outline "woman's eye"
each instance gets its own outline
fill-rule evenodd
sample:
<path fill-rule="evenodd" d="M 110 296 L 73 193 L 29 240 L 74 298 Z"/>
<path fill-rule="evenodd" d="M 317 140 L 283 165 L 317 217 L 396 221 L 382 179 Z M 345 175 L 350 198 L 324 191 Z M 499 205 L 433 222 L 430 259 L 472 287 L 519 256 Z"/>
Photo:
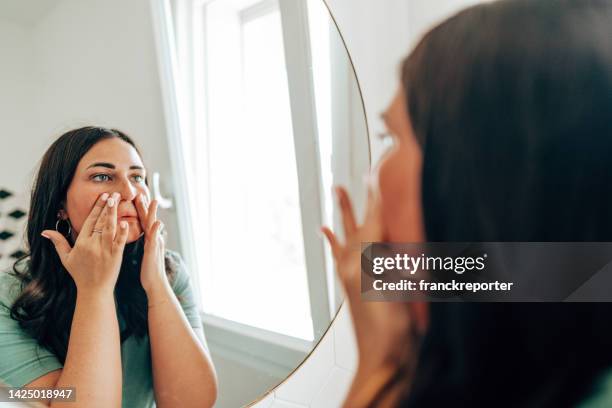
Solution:
<path fill-rule="evenodd" d="M 110 176 L 106 174 L 97 174 L 92 177 L 92 180 L 99 182 L 103 182 L 108 180 L 109 178 L 110 180 Z"/>
<path fill-rule="evenodd" d="M 107 174 L 97 174 L 91 177 L 91 179 L 97 182 L 105 182 L 111 180 L 111 176 Z M 134 181 L 138 183 L 144 182 L 144 177 L 140 175 L 135 175 L 133 176 L 132 176 Z"/>

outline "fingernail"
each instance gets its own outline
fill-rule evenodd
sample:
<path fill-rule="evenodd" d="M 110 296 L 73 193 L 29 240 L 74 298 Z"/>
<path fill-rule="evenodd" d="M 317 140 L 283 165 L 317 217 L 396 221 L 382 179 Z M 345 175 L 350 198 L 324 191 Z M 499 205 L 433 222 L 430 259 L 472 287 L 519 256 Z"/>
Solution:
<path fill-rule="evenodd" d="M 107 203 L 109 207 L 113 207 L 115 203 L 115 201 L 112 197 L 108 199 Z"/>
<path fill-rule="evenodd" d="M 128 225 L 126 221 L 122 221 L 120 224 L 120 226 L 122 229 L 126 229 Z"/>
<path fill-rule="evenodd" d="M 42 236 L 48 239 L 50 239 L 50 237 L 44 232 L 42 232 L 41 235 Z"/>
<path fill-rule="evenodd" d="M 113 192 L 113 197 L 115 201 L 119 201 L 121 196 L 120 193 L 116 192 L 114 194 Z"/>
<path fill-rule="evenodd" d="M 108 193 L 104 193 L 103 195 L 102 193 L 101 199 L 102 201 L 106 201 L 109 197 L 109 194 Z"/>

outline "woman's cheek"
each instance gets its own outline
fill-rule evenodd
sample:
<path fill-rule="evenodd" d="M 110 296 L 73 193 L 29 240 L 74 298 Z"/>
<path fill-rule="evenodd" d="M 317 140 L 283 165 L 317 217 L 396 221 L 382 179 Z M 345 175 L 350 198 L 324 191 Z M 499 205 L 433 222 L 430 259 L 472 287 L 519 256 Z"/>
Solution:
<path fill-rule="evenodd" d="M 384 240 L 388 242 L 420 242 L 425 240 L 422 225 L 420 163 L 417 156 L 410 158 L 402 149 L 398 148 L 388 154 L 389 155 L 380 163 L 378 171 L 378 179 L 380 191 L 384 234 Z"/>
<path fill-rule="evenodd" d="M 100 194 L 94 193 L 72 197 L 69 196 L 68 213 L 73 231 L 77 234 L 80 233 L 85 222 L 91 213 L 101 192 Z"/>

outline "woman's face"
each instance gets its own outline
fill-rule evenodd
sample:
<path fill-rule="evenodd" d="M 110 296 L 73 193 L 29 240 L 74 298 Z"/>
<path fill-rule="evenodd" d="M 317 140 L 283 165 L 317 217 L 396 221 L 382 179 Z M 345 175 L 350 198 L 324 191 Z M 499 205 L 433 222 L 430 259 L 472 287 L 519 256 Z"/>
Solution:
<path fill-rule="evenodd" d="M 392 102 L 382 116 L 394 144 L 381 159 L 377 167 L 385 235 L 384 240 L 388 242 L 421 242 L 425 241 L 422 211 L 421 196 L 422 153 L 414 134 L 408 113 L 403 88 L 401 86 Z"/>
<path fill-rule="evenodd" d="M 138 195 L 142 194 L 149 198 L 150 194 L 145 182 L 146 173 L 141 158 L 137 152 L 131 145 L 119 138 L 114 137 L 100 141 L 96 144 L 83 156 L 78 165 L 72 181 L 68 189 L 66 201 L 62 218 L 69 218 L 75 240 L 99 196 L 104 193 L 111 194 L 117 192 L 121 195 L 117 210 L 118 222 L 123 220 L 128 222 L 129 228 L 128 243 L 136 241 L 143 233 L 139 220 L 134 201 Z"/>
<path fill-rule="evenodd" d="M 425 242 L 425 237 L 421 197 L 422 151 L 415 137 L 407 110 L 404 91 L 401 86 L 393 100 L 383 115 L 387 129 L 394 141 L 393 147 L 382 157 L 377 167 L 384 235 L 383 241 L 404 243 L 415 242 Z M 415 322 L 417 330 L 423 335 L 428 328 L 429 310 L 427 302 L 410 302 L 405 304 L 409 307 L 411 317 Z"/>

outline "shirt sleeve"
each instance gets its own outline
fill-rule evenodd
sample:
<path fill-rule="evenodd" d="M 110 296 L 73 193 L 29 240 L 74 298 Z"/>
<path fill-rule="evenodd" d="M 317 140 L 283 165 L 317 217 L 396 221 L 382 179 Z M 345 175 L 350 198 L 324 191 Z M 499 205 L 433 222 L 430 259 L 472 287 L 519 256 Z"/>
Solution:
<path fill-rule="evenodd" d="M 208 347 L 203 329 L 202 321 L 195 297 L 190 275 L 188 271 L 185 263 L 180 255 L 173 251 L 167 250 L 166 255 L 169 259 L 169 263 L 174 267 L 175 275 L 171 285 L 173 290 L 179 301 L 185 315 L 196 335 L 206 350 L 209 351 Z"/>
<path fill-rule="evenodd" d="M 612 406 L 612 369 L 606 369 L 595 382 L 594 388 L 591 394 L 576 407 L 578 408 L 604 408 Z"/>
<path fill-rule="evenodd" d="M 0 381 L 12 387 L 21 387 L 50 372 L 63 367 L 54 354 L 39 345 L 36 340 L 22 330 L 18 322 L 12 319 L 10 315 L 10 308 L 13 296 L 7 296 L 9 280 L 4 275 L 0 281 Z"/>

